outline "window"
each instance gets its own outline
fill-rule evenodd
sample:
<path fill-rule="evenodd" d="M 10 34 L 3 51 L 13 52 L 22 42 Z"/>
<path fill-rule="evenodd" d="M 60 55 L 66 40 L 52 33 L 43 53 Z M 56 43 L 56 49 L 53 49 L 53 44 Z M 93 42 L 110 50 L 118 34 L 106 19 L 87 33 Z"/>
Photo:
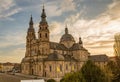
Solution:
<path fill-rule="evenodd" d="M 52 69 L 52 66 L 51 65 L 49 67 L 51 73 Z"/>
<path fill-rule="evenodd" d="M 47 38 L 47 33 L 45 33 L 45 37 Z"/>
<path fill-rule="evenodd" d="M 40 64 L 39 69 L 41 72 L 41 66 Z"/>
<path fill-rule="evenodd" d="M 41 37 L 41 32 L 40 34 L 40 39 Z"/>
<path fill-rule="evenodd" d="M 66 70 L 68 70 L 68 65 L 66 63 Z"/>
<path fill-rule="evenodd" d="M 76 65 L 74 65 L 74 69 L 76 69 Z"/>
<path fill-rule="evenodd" d="M 60 65 L 60 71 L 62 71 L 62 65 Z"/>

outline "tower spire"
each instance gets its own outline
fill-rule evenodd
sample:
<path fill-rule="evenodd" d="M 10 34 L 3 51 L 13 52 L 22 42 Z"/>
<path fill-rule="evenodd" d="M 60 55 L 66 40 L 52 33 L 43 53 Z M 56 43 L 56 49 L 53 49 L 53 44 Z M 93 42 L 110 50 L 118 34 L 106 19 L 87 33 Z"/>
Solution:
<path fill-rule="evenodd" d="M 31 15 L 29 24 L 32 25 L 33 25 L 33 21 L 32 14 Z"/>
<path fill-rule="evenodd" d="M 43 10 L 44 8 L 44 2 L 43 4 Z"/>
<path fill-rule="evenodd" d="M 46 16 L 44 4 L 43 3 L 43 7 L 41 17 L 41 22 L 46 22 Z"/>
<path fill-rule="evenodd" d="M 67 25 L 66 23 L 65 34 L 68 34 L 68 30 Z"/>
<path fill-rule="evenodd" d="M 79 44 L 82 44 L 82 41 L 80 36 L 79 39 Z"/>

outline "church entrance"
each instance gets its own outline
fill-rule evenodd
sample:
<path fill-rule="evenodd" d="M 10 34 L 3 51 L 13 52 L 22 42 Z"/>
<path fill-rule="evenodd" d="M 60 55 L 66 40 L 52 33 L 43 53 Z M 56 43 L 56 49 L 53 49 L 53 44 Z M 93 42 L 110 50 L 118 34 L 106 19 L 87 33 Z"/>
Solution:
<path fill-rule="evenodd" d="M 32 76 L 34 74 L 34 70 L 32 68 L 31 73 Z"/>
<path fill-rule="evenodd" d="M 45 71 L 44 77 L 46 77 L 46 73 Z"/>

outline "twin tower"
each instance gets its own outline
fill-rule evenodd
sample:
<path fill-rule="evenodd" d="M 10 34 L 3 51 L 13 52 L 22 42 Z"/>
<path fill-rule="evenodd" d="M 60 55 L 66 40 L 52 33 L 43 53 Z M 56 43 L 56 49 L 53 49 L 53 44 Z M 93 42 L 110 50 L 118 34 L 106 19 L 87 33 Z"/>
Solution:
<path fill-rule="evenodd" d="M 48 42 L 49 40 L 49 33 L 48 24 L 46 20 L 46 15 L 45 10 L 43 5 L 43 7 L 41 16 L 41 20 L 39 24 L 39 28 L 38 35 L 39 41 Z M 27 31 L 28 35 L 27 33 L 27 39 L 29 40 L 36 39 L 34 27 L 33 25 L 34 25 L 33 21 L 32 16 L 31 16 L 29 24 L 28 33 Z"/>

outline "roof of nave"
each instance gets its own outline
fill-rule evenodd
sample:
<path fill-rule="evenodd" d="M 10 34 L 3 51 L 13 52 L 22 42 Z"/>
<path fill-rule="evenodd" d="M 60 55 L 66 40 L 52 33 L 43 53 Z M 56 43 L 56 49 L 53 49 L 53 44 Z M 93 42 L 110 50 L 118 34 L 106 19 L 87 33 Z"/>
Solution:
<path fill-rule="evenodd" d="M 54 49 L 57 50 L 55 49 L 60 50 L 67 50 L 67 48 L 62 44 L 54 42 L 50 42 L 50 48 L 52 49 Z"/>
<path fill-rule="evenodd" d="M 74 43 L 72 47 L 70 48 L 69 49 L 62 44 L 54 42 L 50 42 L 50 48 L 56 50 L 72 50 L 70 51 L 75 50 L 81 50 L 88 51 L 78 43 Z"/>
<path fill-rule="evenodd" d="M 28 58 L 23 58 L 21 63 L 25 63 L 26 62 L 27 63 L 31 61 L 32 63 L 35 62 L 33 63 L 38 62 L 43 62 L 45 60 L 41 58 L 37 59 L 39 58 L 35 59 L 31 58 L 33 59 Z"/>
<path fill-rule="evenodd" d="M 103 54 L 99 55 L 93 55 L 89 56 L 89 59 L 96 62 L 105 62 L 109 60 L 107 59 L 109 59 L 107 55 Z"/>

